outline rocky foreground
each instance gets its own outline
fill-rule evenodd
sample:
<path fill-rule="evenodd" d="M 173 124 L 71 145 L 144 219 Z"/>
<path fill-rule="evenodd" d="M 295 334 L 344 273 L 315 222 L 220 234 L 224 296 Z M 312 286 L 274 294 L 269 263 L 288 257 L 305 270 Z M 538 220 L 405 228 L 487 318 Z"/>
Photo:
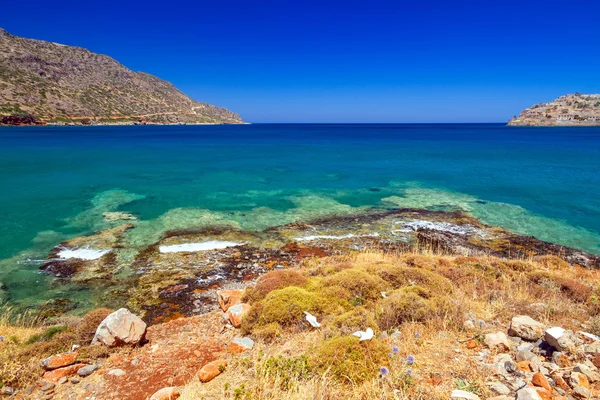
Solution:
<path fill-rule="evenodd" d="M 146 73 L 131 71 L 108 56 L 97 54 L 82 48 L 14 36 L 0 28 L 0 124 L 15 125 L 69 124 L 80 125 L 103 124 L 174 124 L 223 123 L 234 124 L 243 122 L 240 116 L 226 109 L 192 100 L 168 82 Z"/>
<path fill-rule="evenodd" d="M 125 213 L 107 215 L 116 227 L 63 243 L 51 253 L 43 269 L 65 284 L 99 287 L 111 297 L 117 311 L 97 309 L 80 318 L 50 312 L 34 326 L 0 324 L 0 379 L 4 396 L 15 399 L 308 399 L 422 399 L 567 400 L 600 398 L 600 266 L 598 256 L 525 237 L 482 224 L 466 214 L 415 210 L 372 211 L 361 214 L 282 226 L 255 233 L 229 229 L 171 232 L 150 247 L 139 249 L 132 261 L 127 236 L 135 227 L 135 217 Z"/>
<path fill-rule="evenodd" d="M 596 94 L 586 95 L 577 93 L 563 96 L 553 101 L 546 103 L 537 104 L 523 111 L 518 117 L 516 116 L 508 122 L 508 126 L 600 126 L 600 95 Z"/>

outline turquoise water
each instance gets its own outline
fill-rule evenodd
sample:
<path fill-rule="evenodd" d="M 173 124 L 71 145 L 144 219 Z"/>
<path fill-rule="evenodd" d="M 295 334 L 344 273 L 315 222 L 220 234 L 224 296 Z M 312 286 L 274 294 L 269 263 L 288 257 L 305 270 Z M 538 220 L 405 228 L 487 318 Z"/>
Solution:
<path fill-rule="evenodd" d="M 600 254 L 600 128 L 509 128 L 498 124 L 442 125 L 257 125 L 235 126 L 42 127 L 0 128 L 0 208 L 3 218 L 0 228 L 0 277 L 13 302 L 36 301 L 63 295 L 65 290 L 38 272 L 39 262 L 51 248 L 67 238 L 107 227 L 101 215 L 106 211 L 128 211 L 141 219 L 126 239 L 130 245 L 141 248 L 159 239 L 164 230 L 222 224 L 253 230 L 320 216 L 350 213 L 366 207 L 409 207 L 465 210 L 488 223 L 504 226 L 514 231 Z"/>

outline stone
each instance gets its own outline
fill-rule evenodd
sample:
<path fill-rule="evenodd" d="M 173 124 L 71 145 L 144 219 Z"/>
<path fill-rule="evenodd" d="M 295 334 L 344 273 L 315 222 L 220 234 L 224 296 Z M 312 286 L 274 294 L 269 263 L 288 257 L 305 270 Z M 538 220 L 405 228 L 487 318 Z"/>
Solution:
<path fill-rule="evenodd" d="M 582 374 L 586 376 L 586 377 L 590 383 L 594 383 L 600 381 L 600 375 L 587 366 L 583 364 L 577 364 L 573 369 L 574 372 L 577 372 Z"/>
<path fill-rule="evenodd" d="M 198 373 L 198 377 L 201 382 L 205 383 L 210 381 L 222 373 L 227 365 L 227 362 L 224 360 L 216 360 L 203 366 Z"/>
<path fill-rule="evenodd" d="M 484 342 L 488 348 L 493 351 L 500 352 L 504 352 L 509 350 L 510 346 L 508 338 L 504 332 L 497 332 L 495 333 L 490 333 L 486 334 L 484 338 Z"/>
<path fill-rule="evenodd" d="M 510 394 L 511 391 L 509 387 L 500 382 L 491 382 L 487 384 L 491 391 L 496 394 L 501 395 L 506 395 Z"/>
<path fill-rule="evenodd" d="M 588 379 L 584 374 L 577 372 L 571 372 L 568 383 L 574 389 L 579 386 L 586 387 L 584 388 L 589 388 L 590 384 Z"/>
<path fill-rule="evenodd" d="M 77 352 L 68 352 L 54 355 L 43 360 L 41 363 L 42 368 L 48 371 L 59 368 L 67 366 L 73 364 L 77 359 L 79 355 Z"/>
<path fill-rule="evenodd" d="M 47 392 L 52 390 L 55 388 L 55 384 L 51 382 L 45 382 L 40 386 L 40 390 L 44 392 Z"/>
<path fill-rule="evenodd" d="M 581 386 L 574 388 L 573 392 L 578 398 L 585 399 L 591 399 L 592 397 L 592 393 L 586 388 Z"/>
<path fill-rule="evenodd" d="M 180 396 L 180 389 L 177 387 L 167 387 L 159 390 L 150 397 L 149 400 L 175 400 L 179 398 Z"/>
<path fill-rule="evenodd" d="M 600 352 L 594 355 L 592 359 L 592 363 L 598 368 L 600 368 Z"/>
<path fill-rule="evenodd" d="M 58 382 L 58 384 L 62 384 L 61 385 L 66 383 L 68 380 L 68 379 L 65 375 L 65 377 L 60 378 Z"/>
<path fill-rule="evenodd" d="M 99 366 L 95 364 L 91 364 L 93 365 L 88 365 L 79 369 L 76 374 L 82 377 L 85 377 L 90 375 L 99 368 Z"/>
<path fill-rule="evenodd" d="M 538 372 L 534 374 L 531 381 L 534 386 L 543 388 L 551 392 L 553 390 L 552 389 L 548 381 L 545 376 Z"/>
<path fill-rule="evenodd" d="M 566 354 L 562 352 L 554 352 L 552 356 L 552 362 L 561 368 L 569 367 L 568 366 L 570 365 L 570 361 Z"/>
<path fill-rule="evenodd" d="M 467 348 L 470 349 L 474 349 L 478 347 L 478 345 L 476 341 L 474 340 L 469 340 L 467 343 Z"/>
<path fill-rule="evenodd" d="M 531 387 L 527 387 L 517 391 L 517 393 L 516 400 L 543 400 L 542 398 L 536 389 Z"/>
<path fill-rule="evenodd" d="M 145 322 L 125 308 L 121 308 L 108 316 L 100 323 L 91 344 L 101 343 L 110 347 L 125 345 L 136 345 L 143 341 L 145 337 L 147 327 Z"/>
<path fill-rule="evenodd" d="M 219 290 L 217 294 L 218 301 L 221 308 L 226 313 L 230 307 L 240 304 L 243 296 L 245 292 L 244 290 Z"/>
<path fill-rule="evenodd" d="M 461 390 L 453 390 L 451 394 L 451 398 L 454 399 L 475 400 L 480 400 L 480 397 L 473 393 Z"/>
<path fill-rule="evenodd" d="M 536 356 L 531 351 L 523 350 L 522 350 L 517 352 L 516 357 L 517 362 L 525 361 L 529 361 L 535 358 Z"/>
<path fill-rule="evenodd" d="M 63 377 L 67 377 L 76 374 L 79 369 L 85 366 L 85 364 L 74 364 L 69 366 L 68 366 L 52 370 L 53 371 L 48 371 L 43 374 L 43 379 L 55 383 L 59 381 Z"/>
<path fill-rule="evenodd" d="M 541 338 L 544 334 L 544 325 L 528 316 L 522 315 L 520 316 L 516 316 L 512 318 L 511 324 L 508 332 L 510 336 L 515 336 L 528 341 L 536 341 Z"/>
<path fill-rule="evenodd" d="M 107 374 L 110 375 L 119 377 L 125 375 L 125 371 L 121 369 L 110 369 Z"/>
<path fill-rule="evenodd" d="M 517 363 L 517 369 L 518 371 L 527 372 L 532 372 L 531 365 L 529 361 L 522 361 Z"/>
<path fill-rule="evenodd" d="M 240 328 L 243 316 L 250 310 L 251 306 L 245 303 L 241 303 L 233 306 L 228 309 L 227 313 L 228 319 L 235 328 Z"/>
<path fill-rule="evenodd" d="M 499 395 L 501 396 L 496 396 L 486 399 L 489 400 L 509 400 L 509 398 L 505 395 Z"/>
<path fill-rule="evenodd" d="M 544 334 L 544 341 L 546 342 L 557 350 L 561 352 L 569 351 L 576 346 L 576 338 L 572 332 L 564 329 L 560 327 L 553 327 L 546 330 Z"/>
<path fill-rule="evenodd" d="M 473 321 L 469 319 L 469 320 L 464 321 L 464 322 L 463 326 L 465 330 L 471 330 L 475 329 L 475 325 Z"/>
<path fill-rule="evenodd" d="M 74 384 L 78 384 L 80 381 L 81 380 L 76 377 L 72 377 L 74 378 L 71 378 L 71 383 Z"/>
<path fill-rule="evenodd" d="M 9 396 L 13 395 L 16 391 L 13 387 L 7 386 L 2 386 L 0 389 L 0 394 L 4 395 Z"/>
<path fill-rule="evenodd" d="M 565 391 L 571 390 L 570 389 L 570 388 L 566 382 L 563 377 L 557 374 L 554 378 L 555 385 Z"/>
<path fill-rule="evenodd" d="M 251 350 L 254 346 L 254 342 L 251 338 L 247 337 L 243 337 L 245 338 L 234 338 L 232 342 L 230 344 L 228 348 L 228 352 L 233 353 L 240 353 Z"/>

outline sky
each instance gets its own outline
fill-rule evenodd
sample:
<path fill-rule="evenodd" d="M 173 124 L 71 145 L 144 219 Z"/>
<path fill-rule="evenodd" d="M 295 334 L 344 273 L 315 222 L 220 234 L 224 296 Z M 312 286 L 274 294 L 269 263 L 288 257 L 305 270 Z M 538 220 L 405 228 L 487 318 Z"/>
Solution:
<path fill-rule="evenodd" d="M 251 122 L 435 122 L 505 122 L 526 107 L 569 93 L 600 93 L 600 2 L 596 0 L 555 1 L 509 0 L 321 1 L 202 0 L 190 1 L 31 1 L 26 2 L 3 2 L 0 13 L 0 26 L 12 34 L 78 46 L 111 56 L 132 70 L 151 73 L 169 81 L 194 99 L 229 108 Z"/>

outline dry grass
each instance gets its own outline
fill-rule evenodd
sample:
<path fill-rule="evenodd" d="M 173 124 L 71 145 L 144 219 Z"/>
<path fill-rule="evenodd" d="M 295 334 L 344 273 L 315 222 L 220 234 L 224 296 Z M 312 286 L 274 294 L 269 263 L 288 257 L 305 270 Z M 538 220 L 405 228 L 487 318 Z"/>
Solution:
<path fill-rule="evenodd" d="M 286 313 L 285 324 L 278 324 L 271 315 L 289 293 L 299 294 L 297 286 L 288 293 L 280 279 L 269 294 L 261 287 L 261 299 L 253 303 L 251 315 L 255 322 L 262 319 L 276 325 L 277 334 L 267 337 L 260 335 L 261 324 L 246 324 L 246 331 L 259 342 L 249 355 L 234 358 L 227 372 L 207 384 L 192 382 L 184 388 L 182 399 L 196 399 L 205 396 L 227 399 L 447 399 L 450 392 L 457 388 L 471 390 L 484 398 L 490 394 L 485 383 L 489 374 L 474 362 L 474 355 L 482 349 L 467 350 L 464 340 L 489 332 L 507 329 L 509 320 L 516 315 L 527 314 L 546 324 L 559 325 L 569 329 L 581 329 L 581 323 L 597 330 L 600 323 L 596 317 L 600 293 L 590 288 L 600 286 L 600 272 L 574 268 L 559 258 L 552 256 L 513 260 L 485 257 L 455 256 L 428 251 L 397 254 L 367 252 L 307 261 L 303 267 L 293 272 L 294 280 L 302 283 L 301 295 L 294 302 L 309 307 L 323 325 L 320 329 L 313 329 L 304 321 L 302 312 Z M 383 334 L 367 345 L 350 336 L 353 330 L 368 326 Z M 463 324 L 466 319 L 475 319 L 476 331 L 465 331 Z M 374 354 L 370 347 L 384 346 L 389 355 Z M 415 356 L 415 364 L 407 365 L 407 355 Z M 386 367 L 389 372 L 380 378 L 379 367 Z M 300 298 L 312 300 L 302 304 Z M 478 321 L 486 321 L 480 328 Z M 308 278 L 306 282 L 298 274 Z"/>

